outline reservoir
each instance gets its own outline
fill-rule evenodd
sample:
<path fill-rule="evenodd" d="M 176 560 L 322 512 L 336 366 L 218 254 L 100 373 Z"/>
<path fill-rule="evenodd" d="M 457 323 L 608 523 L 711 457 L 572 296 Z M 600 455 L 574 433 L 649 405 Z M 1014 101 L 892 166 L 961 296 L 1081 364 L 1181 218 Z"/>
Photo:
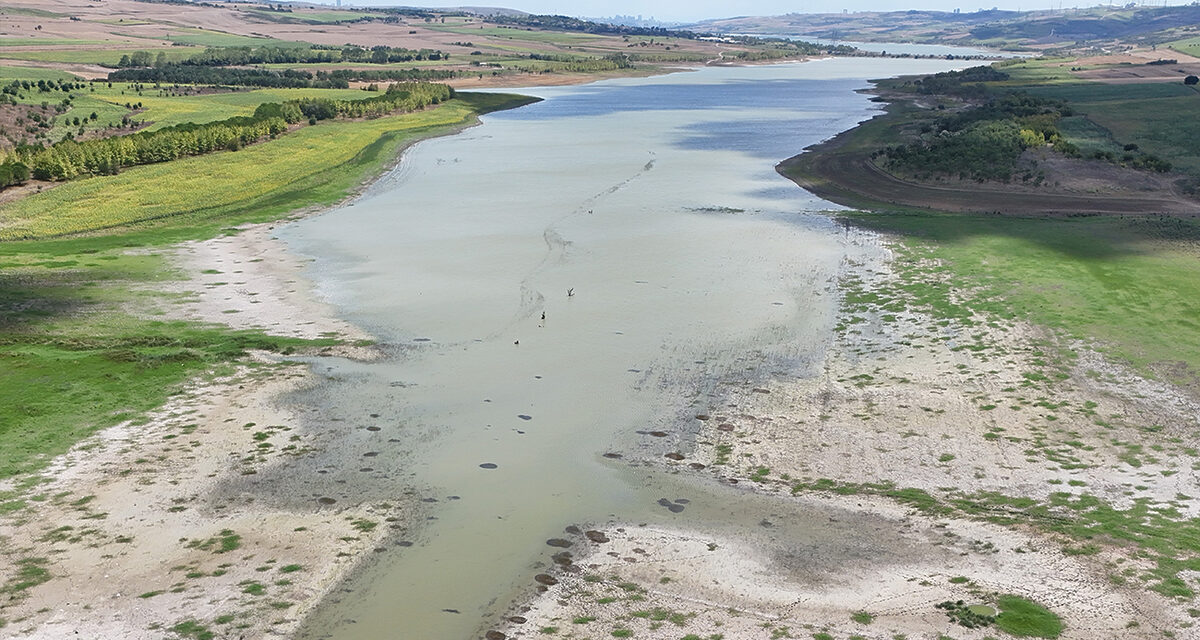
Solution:
<path fill-rule="evenodd" d="M 398 529 L 397 539 L 313 615 L 303 637 L 345 640 L 472 638 L 530 586 L 547 561 L 547 541 L 571 524 L 660 523 L 753 538 L 761 545 L 870 543 L 868 533 L 836 528 L 780 502 L 654 463 L 629 463 L 688 448 L 687 432 L 697 413 L 720 403 L 724 391 L 783 375 L 802 376 L 818 370 L 835 321 L 839 275 L 884 251 L 871 238 L 837 223 L 828 213 L 839 208 L 810 195 L 775 173 L 774 164 L 871 116 L 879 107 L 859 92 L 871 78 L 949 70 L 971 65 L 957 60 L 831 59 L 745 67 L 710 67 L 664 76 L 518 91 L 544 98 L 539 104 L 485 116 L 481 126 L 412 146 L 398 166 L 352 203 L 279 229 L 280 238 L 313 262 L 308 277 L 344 317 L 376 335 L 386 357 L 371 363 L 319 358 L 312 364 L 325 383 L 289 400 L 305 412 L 326 446 L 270 477 L 255 479 L 282 502 L 328 496 L 340 501 L 418 505 L 420 517 Z M 746 525 L 768 517 L 778 525 L 768 530 Z M 682 511 L 663 509 L 662 499 L 688 504 Z"/>

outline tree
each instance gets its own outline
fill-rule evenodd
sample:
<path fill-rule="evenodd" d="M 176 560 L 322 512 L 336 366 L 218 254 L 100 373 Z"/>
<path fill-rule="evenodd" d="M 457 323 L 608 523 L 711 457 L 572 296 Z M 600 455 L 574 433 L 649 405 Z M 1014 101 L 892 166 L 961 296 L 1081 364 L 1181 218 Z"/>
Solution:
<path fill-rule="evenodd" d="M 1194 75 L 1188 75 L 1184 80 L 1184 84 L 1190 86 L 1196 85 L 1200 82 L 1200 78 Z"/>
<path fill-rule="evenodd" d="M 151 66 L 152 62 L 151 54 L 146 51 L 137 51 L 130 55 L 130 66 L 135 67 L 147 67 Z"/>

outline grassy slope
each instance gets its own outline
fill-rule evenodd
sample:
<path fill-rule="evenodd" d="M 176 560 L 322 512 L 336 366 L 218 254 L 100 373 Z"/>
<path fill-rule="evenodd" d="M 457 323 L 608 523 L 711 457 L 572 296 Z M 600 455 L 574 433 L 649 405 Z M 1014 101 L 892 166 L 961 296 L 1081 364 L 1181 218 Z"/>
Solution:
<path fill-rule="evenodd" d="M 0 219 L 9 220 L 20 210 L 24 223 L 46 235 L 66 227 L 81 231 L 152 216 L 156 219 L 95 236 L 0 242 L 0 478 L 35 472 L 49 460 L 95 430 L 134 417 L 162 404 L 182 382 L 238 359 L 247 347 L 281 350 L 312 343 L 177 322 L 156 322 L 152 314 L 172 302 L 169 296 L 153 291 L 154 282 L 174 277 L 157 250 L 182 240 L 213 237 L 237 223 L 273 219 L 301 207 L 334 203 L 387 165 L 404 144 L 467 124 L 479 113 L 516 106 L 525 100 L 498 94 L 468 94 L 431 111 L 366 121 L 321 124 L 244 150 L 132 169 L 118 176 L 84 179 L 0 209 Z M 129 307 L 141 310 L 138 316 L 128 314 Z"/>
<path fill-rule="evenodd" d="M 75 81 L 79 79 L 78 77 L 66 72 L 50 69 L 45 69 L 32 67 L 0 66 L 0 81 L 7 83 L 15 79 L 30 80 L 35 82 L 38 80 L 66 80 Z"/>
<path fill-rule="evenodd" d="M 928 268 L 951 277 L 952 288 L 961 298 L 958 309 L 948 308 L 945 302 L 934 302 L 945 293 L 925 286 L 921 271 L 914 266 L 907 275 L 918 298 L 942 308 L 943 314 L 962 315 L 966 309 L 1008 317 L 1019 317 L 1060 331 L 1068 337 L 1100 342 L 1105 351 L 1140 368 L 1193 384 L 1200 369 L 1200 223 L 1164 217 L 1018 218 L 953 214 L 853 214 L 853 219 L 869 228 L 902 235 L 913 254 L 937 258 L 945 266 Z"/>
<path fill-rule="evenodd" d="M 88 99 L 123 107 L 126 102 L 142 103 L 144 111 L 135 117 L 154 123 L 148 128 L 153 129 L 190 122 L 199 124 L 236 116 L 252 115 L 258 105 L 265 102 L 277 102 L 315 96 L 357 100 L 371 95 L 355 89 L 289 89 L 285 88 L 242 90 L 226 93 L 186 96 L 159 96 L 154 89 L 145 89 L 140 96 L 130 85 L 115 83 L 113 88 L 98 84 L 96 91 L 82 95 L 76 106 L 81 113 L 89 113 Z"/>
<path fill-rule="evenodd" d="M 1109 102 L 1102 104 L 1081 102 L 1078 107 L 1087 113 L 1090 119 L 1110 131 L 1119 142 L 1136 141 L 1142 149 L 1168 159 L 1177 167 L 1195 174 L 1200 174 L 1200 147 L 1195 141 L 1200 139 L 1200 121 L 1193 116 L 1200 108 L 1200 91 L 1193 95 L 1149 100 L 1138 98 Z"/>
<path fill-rule="evenodd" d="M 273 141 L 231 153 L 227 152 L 132 168 L 116 176 L 89 178 L 68 183 L 0 209 L 0 240 L 46 237 L 171 218 L 201 221 L 236 214 L 266 219 L 299 206 L 334 202 L 361 180 L 365 171 L 376 170 L 400 144 L 466 124 L 475 116 L 479 98 L 453 100 L 428 111 L 357 122 L 338 121 L 306 127 Z"/>
<path fill-rule="evenodd" d="M 1194 37 L 1175 41 L 1166 44 L 1167 47 L 1174 50 L 1188 55 L 1200 57 L 1200 37 Z"/>

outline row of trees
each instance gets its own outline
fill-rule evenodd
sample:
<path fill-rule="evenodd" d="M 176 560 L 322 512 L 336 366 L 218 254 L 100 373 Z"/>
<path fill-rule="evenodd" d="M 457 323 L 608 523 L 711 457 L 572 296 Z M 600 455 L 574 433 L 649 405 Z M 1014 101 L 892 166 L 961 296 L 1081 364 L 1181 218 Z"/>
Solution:
<path fill-rule="evenodd" d="M 123 69 L 135 68 L 164 67 L 171 65 L 192 66 L 226 66 L 282 63 L 287 64 L 344 62 L 380 64 L 429 60 L 434 61 L 449 59 L 449 53 L 426 48 L 417 50 L 382 45 L 369 48 L 352 45 L 337 47 L 314 45 L 310 47 L 281 47 L 275 46 L 253 47 L 229 47 L 209 48 L 178 62 L 171 62 L 164 51 L 155 55 L 147 51 L 139 51 L 122 56 L 116 67 Z"/>
<path fill-rule="evenodd" d="M 560 15 L 504 14 L 497 14 L 487 17 L 493 23 L 559 31 L 568 31 L 610 35 L 620 35 L 666 37 L 693 39 L 700 36 L 695 32 L 680 30 L 670 30 L 659 27 L 637 27 L 594 22 Z"/>
<path fill-rule="evenodd" d="M 457 75 L 456 71 L 437 69 L 414 69 L 339 69 L 327 71 L 317 71 L 315 75 L 317 80 L 330 82 L 332 84 L 340 84 L 352 81 L 375 82 L 394 82 L 431 81 L 444 80 L 453 78 Z"/>
<path fill-rule="evenodd" d="M 123 82 L 169 84 L 194 84 L 283 88 L 348 88 L 348 81 L 343 79 L 317 78 L 307 71 L 287 69 L 280 71 L 264 69 L 192 66 L 172 64 L 160 67 L 121 69 L 108 74 L 108 82 Z"/>
<path fill-rule="evenodd" d="M 57 91 L 68 92 L 85 89 L 87 86 L 84 82 L 48 80 L 43 80 L 34 81 L 26 80 L 15 80 L 5 85 L 0 91 L 4 94 L 16 96 L 21 95 L 23 91 L 30 91 L 35 89 L 40 92 L 52 92 Z"/>
<path fill-rule="evenodd" d="M 289 110 L 293 107 L 312 122 L 340 117 L 349 118 L 371 118 L 397 112 L 410 112 L 450 99 L 453 95 L 453 89 L 447 85 L 428 83 L 400 83 L 392 85 L 384 94 L 360 100 L 346 100 L 327 98 L 305 98 L 286 102 L 281 105 L 282 109 Z M 294 116 L 290 110 L 279 114 L 286 119 Z M 266 105 L 260 105 L 260 112 Z"/>
<path fill-rule="evenodd" d="M 404 82 L 444 80 L 455 77 L 456 71 L 432 69 L 341 69 L 311 73 L 307 71 L 290 69 L 282 70 L 194 66 L 186 65 L 168 65 L 164 67 L 125 69 L 112 72 L 108 77 L 109 81 L 161 84 L 194 84 L 283 88 L 348 88 L 351 81 L 380 82 Z"/>
<path fill-rule="evenodd" d="M 620 53 L 615 53 L 599 58 L 530 53 L 528 57 L 532 60 L 548 61 L 559 63 L 553 69 L 568 72 L 588 72 L 607 71 L 621 69 L 628 69 L 634 66 L 628 55 Z M 522 70 L 533 72 L 534 69 L 517 67 Z"/>
<path fill-rule="evenodd" d="M 132 166 L 165 162 L 187 156 L 201 155 L 220 150 L 235 150 L 263 139 L 278 135 L 287 130 L 287 123 L 282 118 L 266 118 L 242 117 L 201 125 L 186 124 L 154 131 L 78 142 L 66 140 L 34 154 L 28 161 L 33 178 L 44 180 L 68 180 L 84 174 L 100 175 L 117 173 L 120 169 Z"/>
<path fill-rule="evenodd" d="M 0 165 L 0 187 L 25 182 L 29 176 L 42 180 L 67 180 L 83 175 L 116 174 L 121 168 L 169 161 L 188 156 L 201 155 L 221 150 L 237 150 L 246 145 L 277 136 L 287 131 L 289 124 L 339 118 L 377 117 L 391 113 L 417 110 L 453 97 L 453 91 L 448 85 L 423 83 L 394 84 L 386 93 L 361 100 L 340 100 L 325 98 L 312 98 L 259 105 L 253 116 L 242 116 L 205 124 L 188 123 L 152 131 L 145 131 L 123 136 L 83 141 L 64 140 L 48 148 L 22 147 Z"/>
<path fill-rule="evenodd" d="M 914 81 L 918 86 L 918 92 L 925 94 L 966 95 L 973 94 L 980 95 L 987 92 L 979 83 L 1003 81 L 1009 79 L 1009 75 L 990 66 L 977 66 L 961 70 L 937 73 Z"/>

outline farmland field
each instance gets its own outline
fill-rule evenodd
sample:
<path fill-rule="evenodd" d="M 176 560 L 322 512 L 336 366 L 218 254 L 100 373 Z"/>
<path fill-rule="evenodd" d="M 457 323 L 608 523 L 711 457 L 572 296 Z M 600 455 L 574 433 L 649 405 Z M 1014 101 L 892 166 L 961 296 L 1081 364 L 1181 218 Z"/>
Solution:
<path fill-rule="evenodd" d="M 185 96 L 164 96 L 152 89 L 144 89 L 141 96 L 127 84 L 114 83 L 113 89 L 98 85 L 95 93 L 88 93 L 88 98 L 116 105 L 123 105 L 127 102 L 141 103 L 145 110 L 138 118 L 153 122 L 150 129 L 155 129 L 190 122 L 199 124 L 236 116 L 250 115 L 259 104 L 266 102 L 280 102 L 308 97 L 326 97 L 339 99 L 356 100 L 372 95 L 356 89 L 330 89 L 276 88 L 244 90 L 221 93 Z"/>
<path fill-rule="evenodd" d="M 62 71 L 33 67 L 5 66 L 0 66 L 0 81 L 9 81 L 19 79 L 35 81 L 39 80 L 77 80 L 78 78 L 72 74 Z"/>
<path fill-rule="evenodd" d="M 1197 57 L 1200 57 L 1200 37 L 1193 37 L 1167 43 L 1165 46 L 1178 52 Z"/>
<path fill-rule="evenodd" d="M 203 51 L 203 47 L 167 47 L 159 48 L 145 47 L 140 49 L 134 48 L 110 49 L 88 48 L 50 50 L 22 51 L 0 50 L 0 57 L 12 60 L 85 64 L 95 64 L 115 67 L 123 55 L 130 55 L 139 51 L 148 51 L 156 55 L 159 51 L 164 52 L 170 61 L 179 61 Z"/>
<path fill-rule="evenodd" d="M 1097 103 L 1079 102 L 1078 108 L 1088 114 L 1089 119 L 1111 131 L 1115 139 L 1122 143 L 1136 141 L 1142 149 L 1167 159 L 1180 168 L 1200 174 L 1200 152 L 1194 143 L 1200 135 L 1200 123 L 1193 116 L 1200 105 L 1200 93 L 1191 97 L 1187 96 L 1149 100 L 1137 99 Z"/>
<path fill-rule="evenodd" d="M 178 44 L 208 47 L 255 47 L 266 46 L 299 48 L 308 47 L 308 43 L 278 40 L 270 38 L 246 36 L 197 28 L 187 28 L 183 29 L 171 29 L 165 39 Z"/>

